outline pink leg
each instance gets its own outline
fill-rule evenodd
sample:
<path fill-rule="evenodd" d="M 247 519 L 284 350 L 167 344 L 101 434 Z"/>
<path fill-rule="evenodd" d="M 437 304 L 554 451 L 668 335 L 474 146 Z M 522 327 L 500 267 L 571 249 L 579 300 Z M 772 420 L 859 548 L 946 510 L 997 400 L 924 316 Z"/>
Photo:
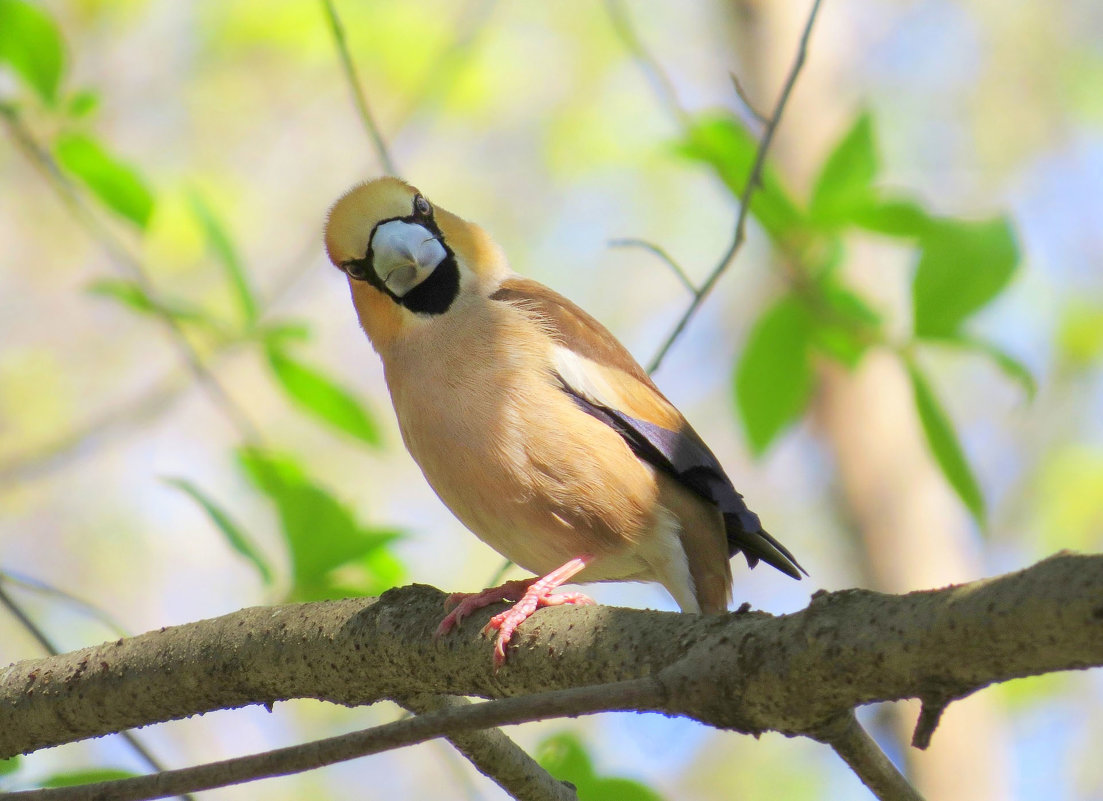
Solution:
<path fill-rule="evenodd" d="M 539 607 L 567 604 L 589 605 L 594 603 L 591 599 L 580 593 L 568 593 L 560 595 L 551 595 L 552 591 L 584 569 L 593 558 L 589 555 L 583 555 L 568 562 L 556 570 L 542 578 L 531 582 L 521 599 L 508 610 L 492 618 L 483 629 L 483 634 L 498 630 L 494 653 L 495 670 L 500 668 L 506 659 L 505 649 L 517 627 L 536 611 Z"/>
<path fill-rule="evenodd" d="M 594 558 L 589 555 L 583 555 L 565 564 L 545 577 L 510 581 L 498 587 L 487 588 L 478 593 L 454 593 L 446 601 L 446 607 L 452 607 L 450 613 L 443 619 L 436 632 L 437 637 L 446 634 L 472 612 L 500 601 L 517 601 L 512 608 L 492 618 L 484 628 L 483 634 L 497 629 L 499 633 L 495 647 L 494 659 L 496 670 L 504 663 L 506 646 L 514 630 L 538 608 L 566 604 L 589 605 L 595 603 L 582 593 L 567 593 L 552 596 L 550 592 L 580 572 Z"/>
<path fill-rule="evenodd" d="M 510 581 L 496 587 L 487 588 L 477 593 L 453 593 L 446 599 L 445 608 L 451 610 L 438 626 L 436 636 L 442 636 L 448 633 L 474 611 L 501 601 L 516 601 L 522 598 L 527 590 L 538 579 L 534 578 Z"/>

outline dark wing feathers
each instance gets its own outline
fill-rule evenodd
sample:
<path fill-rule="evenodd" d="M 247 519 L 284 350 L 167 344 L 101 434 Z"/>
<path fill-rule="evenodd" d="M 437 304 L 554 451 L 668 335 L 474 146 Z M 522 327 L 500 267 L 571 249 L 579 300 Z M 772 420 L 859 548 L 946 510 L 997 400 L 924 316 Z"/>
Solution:
<path fill-rule="evenodd" d="M 807 573 L 783 545 L 762 529 L 758 516 L 748 508 L 727 477 L 717 459 L 691 428 L 681 432 L 676 432 L 589 401 L 560 379 L 564 389 L 583 410 L 615 429 L 640 458 L 672 476 L 685 486 L 717 506 L 724 518 L 730 557 L 742 551 L 751 569 L 761 560 L 796 579 Z"/>
<path fill-rule="evenodd" d="M 716 505 L 723 514 L 730 557 L 741 551 L 752 568 L 760 559 L 798 580 L 806 572 L 785 547 L 763 530 L 758 516 L 748 509 L 740 494 L 736 491 L 716 458 L 696 433 L 669 404 L 649 376 L 615 337 L 593 317 L 564 297 L 535 281 L 514 276 L 505 280 L 489 298 L 514 305 L 539 319 L 556 340 L 576 354 L 606 368 L 619 371 L 648 388 L 682 425 L 678 431 L 630 415 L 590 399 L 559 377 L 564 391 L 571 395 L 581 408 L 617 431 L 640 458 L 673 477 L 689 489 Z"/>

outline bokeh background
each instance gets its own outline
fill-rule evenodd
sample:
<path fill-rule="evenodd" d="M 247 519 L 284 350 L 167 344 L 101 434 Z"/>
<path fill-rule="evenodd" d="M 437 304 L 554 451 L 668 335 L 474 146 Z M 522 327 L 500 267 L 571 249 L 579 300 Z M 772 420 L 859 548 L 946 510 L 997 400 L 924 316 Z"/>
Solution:
<path fill-rule="evenodd" d="M 319 2 L 52 0 L 35 5 L 56 22 L 66 44 L 59 105 L 51 108 L 0 65 L 0 96 L 43 147 L 77 134 L 94 136 L 146 184 L 153 200 L 144 230 L 88 201 L 97 222 L 92 234 L 60 197 L 9 126 L 0 148 L 0 561 L 7 589 L 64 650 L 116 636 L 75 604 L 11 578 L 43 580 L 92 603 L 134 633 L 285 598 L 293 582 L 280 515 L 234 456 L 243 434 L 189 373 L 164 326 L 102 282 L 119 274 L 101 242 L 109 234 L 136 254 L 160 297 L 231 320 L 242 302 L 226 278 L 228 246 L 256 292 L 259 325 L 294 323 L 286 353 L 350 391 L 369 411 L 357 437 L 320 424 L 295 403 L 256 340 L 184 325 L 200 357 L 272 450 L 281 452 L 367 531 L 401 532 L 346 584 L 414 580 L 457 591 L 485 586 L 502 563 L 442 508 L 401 446 L 377 359 L 357 326 L 343 277 L 326 262 L 319 239 L 326 208 L 345 188 L 382 170 L 358 116 Z M 1008 572 L 1061 549 L 1098 550 L 1103 536 L 1103 6 L 1094 1 L 828 0 L 773 150 L 776 169 L 795 197 L 806 197 L 827 152 L 864 109 L 875 125 L 881 184 L 905 191 L 934 213 L 969 219 L 1011 216 L 1021 259 L 1012 284 L 969 325 L 1027 365 L 1039 386 L 1033 401 L 988 360 L 948 347 L 919 354 L 960 437 L 989 507 L 983 527 L 971 518 L 930 458 L 900 361 L 875 348 L 851 371 L 822 360 L 808 411 L 755 460 L 733 402 L 733 371 L 757 317 L 786 284 L 770 241 L 752 220 L 746 247 L 657 373 L 657 381 L 707 440 L 766 524 L 813 574 L 799 585 L 767 569 L 737 569 L 736 600 L 779 614 L 803 608 L 813 590 L 865 586 L 899 592 Z M 700 282 L 730 243 L 735 210 L 732 195 L 709 170 L 678 151 L 684 128 L 600 3 L 405 2 L 337 4 L 363 88 L 400 172 L 435 202 L 490 229 L 518 270 L 566 294 L 608 325 L 643 362 L 652 356 L 690 299 L 677 277 L 652 255 L 608 242 L 635 236 L 662 246 Z M 862 711 L 865 719 L 931 798 L 1103 799 L 1103 681 L 1079 672 L 1013 682 L 951 707 L 927 754 L 898 747 L 918 710 L 908 705 Z M 769 734 L 756 741 L 654 716 L 608 715 L 586 721 L 533 724 L 511 730 L 522 744 L 552 756 L 579 745 L 599 776 L 632 778 L 667 799 L 862 799 L 869 795 L 826 748 Z M 689 116 L 720 108 L 754 126 L 728 75 L 737 74 L 756 108 L 771 110 L 809 10 L 805 3 L 644 1 L 620 6 Z M 219 798 L 500 798 L 504 795 L 440 742 L 257 786 L 219 790 Z M 397 717 L 397 708 L 348 710 L 298 701 L 159 726 L 141 734 L 172 767 L 272 748 Z M 868 234 L 849 233 L 843 271 L 894 331 L 907 332 L 915 248 Z M 110 739 L 51 750 L 23 761 L 15 785 L 84 766 L 142 767 L 122 744 Z M 233 548 L 203 508 L 164 478 L 182 478 L 220 504 L 274 567 L 271 584 Z M 674 609 L 658 587 L 598 586 L 591 593 L 604 603 Z M 40 647 L 10 616 L 0 615 L 0 662 L 38 656 Z"/>

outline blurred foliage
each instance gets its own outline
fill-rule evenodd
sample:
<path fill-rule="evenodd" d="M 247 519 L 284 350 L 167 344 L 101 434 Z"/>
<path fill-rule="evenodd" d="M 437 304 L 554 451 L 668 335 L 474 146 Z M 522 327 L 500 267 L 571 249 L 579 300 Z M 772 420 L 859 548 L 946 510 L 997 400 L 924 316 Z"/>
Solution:
<path fill-rule="evenodd" d="M 243 327 L 250 328 L 256 324 L 259 316 L 258 303 L 249 282 L 245 269 L 229 234 L 224 225 L 204 198 L 197 190 L 188 194 L 192 210 L 201 226 L 211 252 L 225 271 L 225 276 L 237 302 Z"/>
<path fill-rule="evenodd" d="M 1039 517 L 1037 527 L 1040 538 L 1036 545 L 1036 553 L 1045 554 L 1064 548 L 1089 551 L 1098 549 L 1103 541 L 1103 452 L 1083 444 L 1075 443 L 1055 450 L 1042 465 L 1037 488 Z"/>
<path fill-rule="evenodd" d="M 8 64 L 34 93 L 50 106 L 57 101 L 59 84 L 65 64 L 63 44 L 58 30 L 51 17 L 35 5 L 21 0 L 0 0 L 0 64 Z"/>
<path fill-rule="evenodd" d="M 827 156 L 816 178 L 806 212 L 785 188 L 767 160 L 759 188 L 750 199 L 750 212 L 769 236 L 785 269 L 786 292 L 755 321 L 734 374 L 734 397 L 752 452 L 761 456 L 782 433 L 805 414 L 815 386 L 813 358 L 816 353 L 853 369 L 870 346 L 890 347 L 904 359 L 913 384 L 916 409 L 932 453 L 943 474 L 978 523 L 985 522 L 985 505 L 981 490 L 950 421 L 914 354 L 919 346 L 931 343 L 982 353 L 1034 395 L 1034 380 L 1023 364 L 996 345 L 973 338 L 964 327 L 971 317 L 1005 290 L 1019 265 L 1019 253 L 1012 225 L 1005 217 L 977 223 L 932 216 L 916 200 L 886 195 L 874 184 L 880 170 L 872 114 L 862 111 Z M 891 342 L 883 318 L 842 278 L 843 235 L 860 228 L 910 243 L 919 252 L 912 285 L 913 335 L 907 342 Z M 695 120 L 679 147 L 681 153 L 712 168 L 736 200 L 742 196 L 756 155 L 758 141 L 739 118 L 727 113 L 710 113 Z"/>
<path fill-rule="evenodd" d="M 813 390 L 814 382 L 810 353 L 816 328 L 813 314 L 801 298 L 787 294 L 761 315 L 752 328 L 735 374 L 735 391 L 751 450 L 760 456 L 778 435 L 803 413 Z"/>
<path fill-rule="evenodd" d="M 94 137 L 79 133 L 66 133 L 59 136 L 54 143 L 55 156 L 62 167 L 81 182 L 108 208 L 143 229 L 147 227 L 154 208 L 154 196 L 138 171 L 110 154 L 106 148 Z"/>
<path fill-rule="evenodd" d="M 1073 369 L 1082 369 L 1098 363 L 1103 357 L 1103 305 L 1093 305 L 1083 300 L 1077 300 L 1067 308 L 1061 318 L 1057 334 L 1060 360 L 1067 366 Z"/>
<path fill-rule="evenodd" d="M 390 553 L 387 547 L 401 536 L 398 532 L 361 526 L 351 511 L 320 486 L 312 482 L 292 457 L 273 455 L 246 447 L 238 452 L 239 464 L 253 484 L 270 499 L 277 511 L 284 540 L 289 550 L 293 581 L 287 601 L 308 601 L 351 596 L 374 596 L 399 583 L 403 574 L 401 564 Z"/>
<path fill-rule="evenodd" d="M 912 385 L 917 412 L 923 429 L 938 464 L 974 517 L 983 522 L 985 514 L 984 498 L 968 464 L 954 429 L 922 373 L 913 361 L 908 363 L 908 372 Z"/>
<path fill-rule="evenodd" d="M 758 140 L 740 119 L 727 112 L 718 112 L 698 117 L 678 147 L 679 152 L 690 159 L 703 162 L 711 166 L 735 198 L 741 197 L 751 173 L 758 147 Z M 750 199 L 750 211 L 777 246 L 787 245 L 790 237 L 799 234 L 806 225 L 806 221 L 793 200 L 783 187 L 779 176 L 769 160 L 762 171 L 760 186 Z"/>
<path fill-rule="evenodd" d="M 372 447 L 379 448 L 382 444 L 379 428 L 360 400 L 320 372 L 307 364 L 291 357 L 281 345 L 269 341 L 266 347 L 267 360 L 275 378 L 287 395 L 299 408 L 320 420 Z"/>
<path fill-rule="evenodd" d="M 289 353 L 289 343 L 309 336 L 309 327 L 295 321 L 262 322 L 263 313 L 231 233 L 202 193 L 189 190 L 190 223 L 219 267 L 227 294 L 234 299 L 236 319 L 227 320 L 203 305 L 161 292 L 147 282 L 141 264 L 128 268 L 126 278 L 101 278 L 87 287 L 89 293 L 112 300 L 127 311 L 201 329 L 213 335 L 220 349 L 244 345 L 256 348 L 269 366 L 274 383 L 294 406 L 329 427 L 375 449 L 382 445 L 378 425 L 363 403 L 321 369 Z M 403 569 L 388 549 L 401 535 L 394 531 L 365 528 L 290 455 L 272 456 L 252 447 L 238 453 L 238 462 L 253 484 L 275 509 L 291 563 L 289 598 L 299 600 L 377 594 L 401 580 Z M 66 90 L 64 47 L 58 28 L 43 10 L 22 0 L 0 0 L 0 64 L 8 64 L 30 91 L 45 102 L 50 142 L 36 157 L 48 159 L 52 152 L 57 166 L 77 182 L 100 207 L 134 225 L 141 236 L 147 232 L 156 207 L 155 193 L 140 168 L 115 156 L 104 142 L 84 130 L 87 119 L 99 105 L 99 93 L 89 89 L 76 90 L 64 103 L 56 103 Z M 186 477 L 168 481 L 198 504 L 232 548 L 251 562 L 266 585 L 275 580 L 271 565 L 229 513 Z M 269 30 L 301 34 L 305 14 L 317 14 L 316 10 L 283 5 L 285 21 L 278 12 L 263 15 Z M 2 109 L 14 126 L 24 125 L 19 107 L 5 102 Z M 114 254 L 115 240 L 105 239 L 101 243 Z M 253 42 L 265 38 L 253 32 Z"/>
<path fill-rule="evenodd" d="M 265 585 L 272 584 L 274 573 L 267 560 L 251 539 L 220 505 L 196 485 L 186 479 L 176 478 L 166 478 L 165 483 L 184 492 L 203 508 L 211 521 L 223 535 L 230 547 L 251 562 Z"/>
<path fill-rule="evenodd" d="M 61 788 L 128 778 L 138 775 L 132 771 L 120 769 L 99 767 L 55 772 L 43 778 L 28 782 L 19 775 L 24 763 L 17 757 L 0 761 L 0 791 L 9 786 L 32 784 L 35 788 Z"/>
<path fill-rule="evenodd" d="M 1014 711 L 1023 710 L 1061 695 L 1074 688 L 1071 672 L 1056 672 L 1037 676 L 1020 678 L 1000 683 L 997 689 L 1003 700 Z"/>
<path fill-rule="evenodd" d="M 70 771 L 55 774 L 38 782 L 37 785 L 43 788 L 57 788 L 104 782 L 138 776 L 135 772 L 120 769 L 98 768 Z"/>
<path fill-rule="evenodd" d="M 924 201 L 883 188 L 874 114 L 862 110 L 826 157 L 807 199 L 796 196 L 769 160 L 749 209 L 776 253 L 783 290 L 754 320 L 733 379 L 733 396 L 752 452 L 761 456 L 806 414 L 815 388 L 815 361 L 825 357 L 853 369 L 871 347 L 890 347 L 908 368 L 919 418 L 931 449 L 947 479 L 976 518 L 983 521 L 985 501 L 954 426 L 920 361 L 923 352 L 947 347 L 984 356 L 1033 397 L 1035 378 L 1018 359 L 976 333 L 974 320 L 1011 286 L 1020 264 L 1019 236 L 1006 216 L 976 221 L 939 216 Z M 0 68 L 13 74 L 22 93 L 0 102 L 7 118 L 29 123 L 72 185 L 139 244 L 149 264 L 185 263 L 205 249 L 217 272 L 216 302 L 166 288 L 165 269 L 151 287 L 127 277 L 100 278 L 86 290 L 147 321 L 170 318 L 193 340 L 201 334 L 214 342 L 206 358 L 237 348 L 247 351 L 292 409 L 355 444 L 377 450 L 382 440 L 376 416 L 354 393 L 303 354 L 312 326 L 297 319 L 275 319 L 253 287 L 253 278 L 223 211 L 236 208 L 216 191 L 218 176 L 175 190 L 149 178 L 127 148 L 95 130 L 101 106 L 111 105 L 110 88 L 71 87 L 66 45 L 49 13 L 26 0 L 0 0 Z M 195 502 L 232 551 L 246 559 L 265 584 L 280 587 L 288 601 L 377 593 L 405 579 L 393 549 L 402 533 L 366 523 L 305 467 L 301 456 L 249 444 L 238 449 L 235 463 L 273 513 L 286 561 L 265 553 L 248 531 L 202 482 L 179 476 L 165 481 Z M 446 51 L 468 4 L 456 16 L 426 14 L 415 4 L 340 4 L 354 53 L 363 62 L 366 85 L 386 86 L 410 114 L 427 95 L 467 126 L 510 126 L 520 96 L 535 91 L 520 64 L 537 60 L 543 30 L 490 41 L 462 71 L 434 55 Z M 316 5 L 229 3 L 203 4 L 198 64 L 227 64 L 244 52 L 261 74 L 266 63 L 292 62 L 300 73 L 334 58 Z M 1066 547 L 1098 548 L 1102 535 L 1103 459 L 1097 449 L 1079 444 L 1053 452 L 1041 467 L 1035 504 L 1038 553 Z M 624 94 L 583 80 L 584 100 L 541 117 L 551 157 L 563 171 L 652 154 L 649 130 L 635 124 L 629 104 L 619 125 L 610 124 L 605 103 L 627 103 Z M 845 237 L 857 232 L 884 237 L 914 250 L 910 334 L 901 341 L 890 339 L 891 321 L 844 278 Z M 64 405 L 64 369 L 47 350 L 9 351 L 0 367 L 0 408 L 6 424 L 27 432 L 53 424 L 49 408 Z M 729 111 L 698 114 L 675 148 L 682 156 L 711 168 L 734 199 L 744 193 L 759 138 Z M 575 783 L 583 800 L 660 798 L 640 782 L 597 775 L 586 743 L 572 734 L 546 738 L 537 754 L 553 775 Z M 1079 298 L 1066 309 L 1057 332 L 1058 364 L 1073 374 L 1103 359 L 1103 311 L 1097 303 Z M 1034 78 L 1069 85 L 1064 96 L 1097 116 L 1103 108 L 1097 88 L 1103 60 L 1087 50 L 1077 67 Z M 803 771 L 751 774 L 741 792 L 814 798 L 820 786 Z M 1014 703 L 1027 704 L 1068 686 L 1067 674 L 1011 682 L 1001 690 Z M 107 770 L 55 774 L 43 787 L 99 780 L 123 773 Z M 94 0 L 74 4 L 71 14 L 87 22 L 113 5 Z M 574 69 L 594 72 L 607 53 L 578 49 Z M 221 78 L 219 102 L 237 102 L 235 77 Z M 0 782 L 15 774 L 21 762 L 0 761 Z"/>
<path fill-rule="evenodd" d="M 570 782 L 576 789 L 580 801 L 662 801 L 662 796 L 641 782 L 623 778 L 599 776 L 595 771 L 592 760 L 585 745 L 577 735 L 569 732 L 563 732 L 546 738 L 537 746 L 535 754 L 538 761 L 551 775 L 560 780 Z"/>

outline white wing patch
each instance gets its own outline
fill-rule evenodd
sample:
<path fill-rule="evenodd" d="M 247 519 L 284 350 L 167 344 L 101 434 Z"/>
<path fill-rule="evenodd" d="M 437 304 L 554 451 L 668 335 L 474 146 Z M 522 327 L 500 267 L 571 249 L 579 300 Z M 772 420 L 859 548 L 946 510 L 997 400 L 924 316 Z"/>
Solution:
<path fill-rule="evenodd" d="M 604 374 L 600 366 L 594 362 L 561 345 L 553 346 L 552 361 L 556 371 L 569 387 L 590 402 L 615 409 L 620 409 L 623 405 L 617 393 Z"/>

